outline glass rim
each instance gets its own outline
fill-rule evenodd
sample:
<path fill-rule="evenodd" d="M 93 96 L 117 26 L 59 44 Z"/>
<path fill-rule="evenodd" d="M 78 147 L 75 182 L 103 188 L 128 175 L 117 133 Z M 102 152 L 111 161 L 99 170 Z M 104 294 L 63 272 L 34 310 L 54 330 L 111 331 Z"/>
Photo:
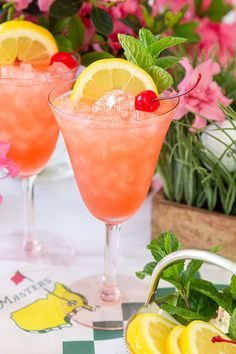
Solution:
<path fill-rule="evenodd" d="M 65 71 L 61 73 L 54 75 L 52 75 L 48 78 L 53 79 L 52 81 L 50 81 L 48 80 L 36 83 L 32 82 L 35 79 L 31 78 L 20 78 L 14 77 L 16 78 L 9 77 L 3 78 L 5 77 L 0 77 L 0 82 L 2 81 L 6 81 L 6 85 L 11 84 L 16 85 L 16 83 L 20 86 L 24 86 L 25 83 L 27 86 L 44 85 L 48 85 L 49 82 L 53 83 L 54 78 L 55 79 L 68 75 L 70 73 L 76 72 L 81 64 L 81 60 L 80 56 L 77 52 L 73 51 L 69 53 L 72 53 L 77 59 L 78 63 L 75 67 L 71 69 L 68 66 L 68 70 Z M 12 66 L 12 64 L 4 64 L 0 66 Z M 30 81 L 31 85 L 27 85 Z M 29 64 L 33 65 L 30 63 L 26 63 L 24 64 Z M 49 67 L 49 63 L 48 66 L 46 67 Z"/>
<path fill-rule="evenodd" d="M 55 91 L 62 87 L 71 83 L 75 83 L 77 79 L 72 79 L 74 80 L 68 80 L 63 83 L 61 83 L 56 86 L 49 92 L 48 97 L 48 102 L 51 108 L 59 113 L 60 113 L 66 116 L 67 117 L 62 117 L 61 119 L 73 121 L 77 122 L 86 122 L 92 125 L 92 124 L 97 125 L 95 124 L 101 123 L 101 121 L 89 120 L 80 116 L 70 113 L 68 113 L 57 107 L 56 107 L 52 101 L 51 97 Z M 150 123 L 156 119 L 160 120 L 164 120 L 167 118 L 166 115 L 171 112 L 175 110 L 178 106 L 180 101 L 180 98 L 175 98 L 176 102 L 172 107 L 163 113 L 158 115 L 154 112 L 150 112 L 150 117 L 143 120 L 142 120 L 115 122 L 117 126 L 124 122 L 129 123 L 133 126 L 138 125 Z M 111 121 L 107 120 L 109 121 L 102 121 L 103 125 L 103 127 L 106 126 L 110 126 L 114 127 L 114 121 Z M 56 99 L 63 95 L 67 94 L 72 90 L 68 90 L 62 94 L 57 96 Z M 81 115 L 85 115 L 87 113 L 81 113 Z"/>

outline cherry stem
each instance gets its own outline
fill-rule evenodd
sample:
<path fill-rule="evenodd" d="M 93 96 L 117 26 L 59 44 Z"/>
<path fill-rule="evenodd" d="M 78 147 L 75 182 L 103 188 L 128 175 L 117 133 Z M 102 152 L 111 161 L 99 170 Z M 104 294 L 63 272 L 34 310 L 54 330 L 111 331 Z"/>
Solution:
<path fill-rule="evenodd" d="M 193 87 L 188 90 L 187 91 L 180 94 L 175 95 L 170 97 L 160 97 L 152 99 L 152 101 L 159 101 L 168 99 L 172 99 L 180 97 L 185 95 L 191 92 L 199 83 L 202 77 L 203 76 L 199 73 L 196 83 L 193 86 Z"/>
<path fill-rule="evenodd" d="M 211 341 L 213 342 L 211 343 L 224 342 L 234 344 L 236 344 L 236 341 L 230 340 L 225 339 L 219 336 L 214 336 L 216 337 L 213 337 Z"/>

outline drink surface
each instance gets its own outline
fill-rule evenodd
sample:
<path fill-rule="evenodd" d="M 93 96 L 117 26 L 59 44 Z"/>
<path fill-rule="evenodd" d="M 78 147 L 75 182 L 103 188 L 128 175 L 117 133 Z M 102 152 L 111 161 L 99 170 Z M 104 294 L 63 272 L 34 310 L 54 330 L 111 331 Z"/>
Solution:
<path fill-rule="evenodd" d="M 144 200 L 148 192 L 156 164 L 165 136 L 173 115 L 173 108 L 176 103 L 171 100 L 163 101 L 159 110 L 154 113 L 148 113 L 135 110 L 134 105 L 134 96 L 119 90 L 112 90 L 99 99 L 91 106 L 81 103 L 73 107 L 69 96 L 60 96 L 53 104 L 57 108 L 54 112 L 63 134 L 67 147 L 78 186 L 82 196 L 89 210 L 98 218 L 106 222 L 118 222 L 127 219 L 136 212 Z"/>
<path fill-rule="evenodd" d="M 26 64 L 22 63 L 8 66 L 1 66 L 0 71 L 0 140 L 11 144 L 9 156 L 19 167 L 21 176 L 29 176 L 37 173 L 44 167 L 51 155 L 55 147 L 59 131 L 57 124 L 52 114 L 48 105 L 48 95 L 50 91 L 56 84 L 73 78 L 73 76 L 67 67 L 61 63 L 56 63 L 47 67 L 40 66 L 34 67 L 30 64 Z"/>

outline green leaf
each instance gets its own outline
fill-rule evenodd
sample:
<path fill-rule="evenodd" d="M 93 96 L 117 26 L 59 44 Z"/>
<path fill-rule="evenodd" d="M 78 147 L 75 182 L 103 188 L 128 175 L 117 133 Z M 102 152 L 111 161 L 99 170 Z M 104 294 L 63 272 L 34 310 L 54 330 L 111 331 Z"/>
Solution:
<path fill-rule="evenodd" d="M 74 50 L 77 50 L 81 48 L 84 42 L 85 32 L 84 24 L 83 23 L 79 16 L 75 15 L 70 20 L 68 34 L 68 38 L 70 41 Z"/>
<path fill-rule="evenodd" d="M 49 15 L 58 18 L 65 18 L 70 17 L 77 13 L 81 7 L 83 3 L 83 0 L 69 0 L 71 1 L 65 0 L 55 0 L 52 4 L 49 10 Z"/>
<path fill-rule="evenodd" d="M 64 52 L 71 52 L 72 50 L 71 42 L 63 35 L 55 35 L 55 37 L 57 44 L 59 48 L 59 51 Z"/>
<path fill-rule="evenodd" d="M 192 311 L 184 309 L 185 308 L 169 305 L 171 304 L 162 304 L 160 307 L 165 311 L 171 315 L 177 315 L 185 319 L 190 321 L 195 320 L 205 320 L 205 316 L 200 315 Z"/>
<path fill-rule="evenodd" d="M 132 14 L 128 14 L 125 18 L 121 19 L 118 20 L 134 30 L 136 33 L 140 29 L 141 25 L 140 19 L 136 16 Z"/>
<path fill-rule="evenodd" d="M 180 61 L 181 59 L 180 57 L 168 56 L 163 56 L 165 57 L 161 57 L 157 59 L 156 64 L 157 66 L 162 68 L 165 69 L 172 67 L 174 65 Z"/>
<path fill-rule="evenodd" d="M 56 19 L 58 18 L 50 18 L 50 31 L 54 34 L 59 34 L 65 30 L 65 29 L 68 25 L 70 21 L 70 18 Z"/>
<path fill-rule="evenodd" d="M 157 66 L 150 66 L 146 69 L 147 71 L 153 79 L 157 87 L 158 91 L 159 94 L 173 85 L 173 79 L 171 75 L 165 70 Z"/>
<path fill-rule="evenodd" d="M 236 308 L 235 308 L 231 317 L 229 327 L 229 334 L 230 338 L 233 338 L 231 339 L 236 340 Z"/>
<path fill-rule="evenodd" d="M 143 271 L 136 272 L 136 276 L 140 279 L 144 279 L 146 275 L 147 276 L 151 276 L 154 269 L 157 264 L 157 262 L 151 262 L 147 264 L 146 264 L 143 269 Z"/>
<path fill-rule="evenodd" d="M 181 249 L 181 246 L 173 232 L 165 232 L 160 235 L 157 240 L 152 240 L 150 244 L 146 247 L 151 251 L 152 255 L 157 263 L 158 263 L 167 255 L 180 249 Z M 176 288 L 180 289 L 182 286 L 181 281 L 180 274 L 184 267 L 184 262 L 180 261 L 180 262 L 172 266 L 167 267 L 162 274 L 162 279 L 166 280 L 173 284 Z"/>
<path fill-rule="evenodd" d="M 188 297 L 189 307 L 190 305 L 190 310 L 194 312 L 198 315 L 203 316 L 205 321 L 209 321 L 212 318 L 216 316 L 216 312 L 218 308 L 218 304 L 213 300 L 207 296 L 203 294 L 199 294 L 199 292 L 192 290 L 191 290 Z"/>
<path fill-rule="evenodd" d="M 170 47 L 186 42 L 186 39 L 184 38 L 168 36 L 160 39 L 154 43 L 151 44 L 149 50 L 149 51 L 152 55 L 157 57 L 159 56 L 161 52 Z"/>
<path fill-rule="evenodd" d="M 236 275 L 233 275 L 231 279 L 230 288 L 230 292 L 234 300 L 236 300 Z"/>
<path fill-rule="evenodd" d="M 83 65 L 87 66 L 96 61 L 102 59 L 110 58 L 114 58 L 114 56 L 109 53 L 105 52 L 89 52 L 85 54 L 84 54 L 81 59 Z"/>
<path fill-rule="evenodd" d="M 204 16 L 206 16 L 211 20 L 217 22 L 221 22 L 222 18 L 230 11 L 234 8 L 233 7 L 231 4 L 227 4 L 224 0 L 212 0 L 209 7 L 208 7 L 204 13 Z"/>
<path fill-rule="evenodd" d="M 128 60 L 141 67 L 145 69 L 145 68 L 154 64 L 154 58 L 152 58 L 151 54 L 148 53 L 147 50 L 141 42 L 137 39 L 131 36 L 122 34 L 118 34 L 118 38 L 121 45 L 124 50 L 124 53 L 127 59 Z"/>
<path fill-rule="evenodd" d="M 49 29 L 49 19 L 44 17 L 45 16 L 39 16 L 37 20 L 37 24 L 47 29 Z"/>
<path fill-rule="evenodd" d="M 150 28 L 153 26 L 154 20 L 154 19 L 151 14 L 148 10 L 146 6 L 142 5 L 141 6 L 142 13 L 146 26 Z"/>
<path fill-rule="evenodd" d="M 176 14 L 169 10 L 167 11 L 166 12 L 164 16 L 164 22 L 166 25 L 167 26 L 171 28 L 173 27 L 182 19 L 188 8 L 188 4 L 187 6 L 185 6 L 179 11 Z"/>
<path fill-rule="evenodd" d="M 199 42 L 201 38 L 199 34 L 194 31 L 198 28 L 198 23 L 196 22 L 187 22 L 189 23 L 177 24 L 174 28 L 175 34 L 181 37 L 183 37 L 187 39 L 190 43 L 197 43 Z"/>
<path fill-rule="evenodd" d="M 232 300 L 223 296 L 223 294 L 219 292 L 215 286 L 210 282 L 202 279 L 193 279 L 190 285 L 190 289 L 192 289 L 198 292 L 207 296 L 211 299 L 215 301 L 218 305 L 219 306 L 223 307 L 229 314 L 232 314 Z"/>
<path fill-rule="evenodd" d="M 139 31 L 139 38 L 145 48 L 149 48 L 149 46 L 157 41 L 157 37 L 153 35 L 151 31 L 145 28 L 141 28 Z"/>
<path fill-rule="evenodd" d="M 91 17 L 93 24 L 98 32 L 104 34 L 104 35 L 108 35 L 112 32 L 113 28 L 113 24 L 111 16 L 108 12 L 100 8 L 94 6 L 92 9 L 91 16 Z"/>

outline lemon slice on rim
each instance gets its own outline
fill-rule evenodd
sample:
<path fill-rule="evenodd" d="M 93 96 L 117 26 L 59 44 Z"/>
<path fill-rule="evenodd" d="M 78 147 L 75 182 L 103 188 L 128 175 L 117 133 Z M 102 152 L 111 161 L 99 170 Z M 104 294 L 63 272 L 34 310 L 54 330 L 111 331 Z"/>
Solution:
<path fill-rule="evenodd" d="M 120 89 L 133 94 L 134 95 L 144 90 L 152 90 L 157 93 L 156 85 L 150 75 L 142 69 L 126 60 L 122 59 L 101 59 L 88 66 L 79 76 L 74 86 L 71 96 L 72 102 L 75 104 L 81 101 L 88 103 L 92 103 L 102 96 L 106 93 L 114 89 Z"/>
<path fill-rule="evenodd" d="M 204 354 L 202 353 L 211 354 L 236 354 L 236 345 L 228 343 L 220 342 L 222 343 L 212 343 L 211 339 L 215 336 L 220 336 L 223 338 L 230 339 L 218 329 L 209 323 L 203 321 L 195 320 L 188 325 L 184 330 L 180 342 L 181 346 L 182 354 Z"/>
<path fill-rule="evenodd" d="M 171 331 L 176 325 L 162 316 L 158 314 L 138 314 L 134 319 L 129 325 L 127 331 L 127 341 L 129 345 L 132 354 L 162 354 L 166 352 L 166 341 L 167 337 Z"/>
<path fill-rule="evenodd" d="M 0 24 L 0 65 L 5 64 L 13 64 L 17 60 L 34 64 L 41 64 L 45 65 L 49 64 L 51 56 L 59 51 L 55 40 L 52 34 L 46 29 L 40 26 L 30 22 L 26 21 L 17 20 L 13 20 Z"/>

